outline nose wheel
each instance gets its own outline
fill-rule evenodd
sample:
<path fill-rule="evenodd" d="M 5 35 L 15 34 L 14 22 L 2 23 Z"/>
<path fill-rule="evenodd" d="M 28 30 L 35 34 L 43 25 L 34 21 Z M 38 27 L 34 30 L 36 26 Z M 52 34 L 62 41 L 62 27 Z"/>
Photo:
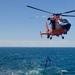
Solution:
<path fill-rule="evenodd" d="M 65 28 L 64 33 L 65 34 L 67 34 L 67 30 Z"/>
<path fill-rule="evenodd" d="M 67 31 L 64 31 L 64 34 L 67 34 Z"/>
<path fill-rule="evenodd" d="M 61 35 L 62 39 L 64 39 L 64 36 Z"/>

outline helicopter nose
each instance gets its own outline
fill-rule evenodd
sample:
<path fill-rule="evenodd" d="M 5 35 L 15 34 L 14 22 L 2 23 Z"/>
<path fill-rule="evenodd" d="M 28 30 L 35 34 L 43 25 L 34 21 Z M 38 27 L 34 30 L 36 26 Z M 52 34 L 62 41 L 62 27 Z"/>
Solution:
<path fill-rule="evenodd" d="M 68 30 L 70 29 L 71 25 L 70 23 L 67 24 L 62 26 L 62 28 L 64 28 Z"/>
<path fill-rule="evenodd" d="M 71 25 L 69 22 L 66 26 L 66 29 L 70 29 Z"/>

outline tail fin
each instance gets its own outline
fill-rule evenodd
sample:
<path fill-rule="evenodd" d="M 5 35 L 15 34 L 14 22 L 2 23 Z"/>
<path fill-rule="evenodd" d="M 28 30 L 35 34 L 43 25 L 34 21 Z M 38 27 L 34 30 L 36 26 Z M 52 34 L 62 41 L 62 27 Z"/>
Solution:
<path fill-rule="evenodd" d="M 46 33 L 48 33 L 49 32 L 48 23 L 46 21 Z M 47 36 L 48 39 L 50 36 L 50 34 L 46 34 Z"/>
<path fill-rule="evenodd" d="M 46 35 L 48 39 L 50 37 L 48 25 L 47 21 L 46 23 L 46 33 L 42 33 L 40 30 L 40 35 L 42 39 L 42 35 Z"/>
<path fill-rule="evenodd" d="M 49 31 L 48 24 L 46 21 L 46 32 L 48 32 Z"/>

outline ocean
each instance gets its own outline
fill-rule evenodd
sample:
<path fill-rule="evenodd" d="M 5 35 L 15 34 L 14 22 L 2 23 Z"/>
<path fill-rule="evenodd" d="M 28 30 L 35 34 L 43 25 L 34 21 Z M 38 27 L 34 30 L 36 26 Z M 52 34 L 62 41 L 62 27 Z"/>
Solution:
<path fill-rule="evenodd" d="M 67 47 L 68 48 L 63 47 L 63 48 L 56 47 L 52 48 L 40 47 L 0 47 L 0 75 L 75 75 L 75 48 L 69 48 Z M 50 61 L 48 60 L 47 62 L 46 58 L 49 57 Z M 49 66 L 46 66 L 47 65 Z"/>

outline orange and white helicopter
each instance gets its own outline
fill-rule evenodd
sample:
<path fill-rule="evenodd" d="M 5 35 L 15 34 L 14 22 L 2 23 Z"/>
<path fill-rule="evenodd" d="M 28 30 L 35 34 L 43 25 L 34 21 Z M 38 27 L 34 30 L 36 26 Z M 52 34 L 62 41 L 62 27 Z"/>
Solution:
<path fill-rule="evenodd" d="M 50 20 L 50 22 L 51 28 L 49 30 L 48 25 L 49 25 L 46 21 L 46 32 L 44 33 L 43 34 L 40 30 L 40 34 L 42 38 L 42 35 L 46 35 L 48 39 L 49 38 L 52 39 L 52 36 L 58 36 L 59 38 L 60 34 L 63 40 L 64 38 L 63 34 L 67 34 L 67 33 L 70 29 L 71 25 L 67 19 L 64 19 L 59 16 L 73 17 L 75 17 L 75 15 L 63 15 L 65 14 L 73 12 L 75 12 L 75 10 L 73 10 L 61 13 L 54 13 L 50 12 L 40 9 L 27 5 L 27 7 L 37 10 L 47 13 L 52 14 L 53 17 L 51 19 L 50 17 L 46 20 Z"/>

